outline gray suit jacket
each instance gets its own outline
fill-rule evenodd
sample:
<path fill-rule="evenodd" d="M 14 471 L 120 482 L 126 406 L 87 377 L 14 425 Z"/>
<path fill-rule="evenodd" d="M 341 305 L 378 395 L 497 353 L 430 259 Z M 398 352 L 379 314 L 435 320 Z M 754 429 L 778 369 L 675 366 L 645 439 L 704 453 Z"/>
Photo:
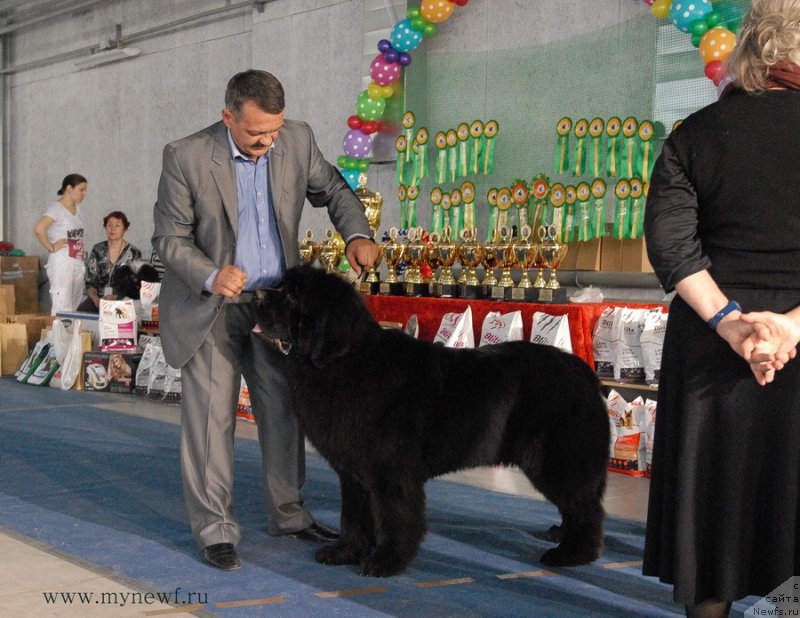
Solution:
<path fill-rule="evenodd" d="M 221 121 L 203 130 L 164 147 L 162 171 L 154 213 L 155 228 L 152 243 L 166 268 L 159 301 L 159 315 L 163 347 L 167 362 L 174 367 L 180 367 L 186 363 L 207 336 L 224 300 L 223 296 L 212 296 L 204 291 L 204 283 L 214 269 L 234 263 L 238 230 L 238 204 L 236 178 L 225 125 Z M 301 213 L 306 199 L 315 207 L 327 207 L 332 223 L 345 239 L 355 234 L 371 237 L 363 206 L 335 168 L 323 158 L 309 126 L 302 122 L 286 120 L 270 156 L 269 165 L 271 194 L 287 268 L 298 263 L 298 236 Z"/>

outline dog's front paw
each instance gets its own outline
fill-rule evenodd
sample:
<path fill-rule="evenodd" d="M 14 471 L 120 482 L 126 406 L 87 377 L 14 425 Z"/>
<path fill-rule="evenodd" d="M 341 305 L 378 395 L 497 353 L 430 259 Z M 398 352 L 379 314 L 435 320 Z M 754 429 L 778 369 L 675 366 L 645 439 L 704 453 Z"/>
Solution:
<path fill-rule="evenodd" d="M 410 559 L 404 559 L 396 554 L 385 549 L 378 549 L 360 563 L 359 575 L 370 577 L 387 577 L 399 574 L 408 566 Z"/>
<path fill-rule="evenodd" d="M 600 555 L 599 550 L 589 550 L 583 549 L 579 551 L 571 550 L 559 546 L 549 550 L 544 553 L 540 560 L 543 564 L 554 567 L 569 566 L 575 566 L 587 564 L 594 562 Z"/>
<path fill-rule="evenodd" d="M 359 564 L 363 555 L 359 550 L 357 545 L 341 540 L 321 547 L 315 554 L 315 561 L 321 564 L 334 565 Z"/>

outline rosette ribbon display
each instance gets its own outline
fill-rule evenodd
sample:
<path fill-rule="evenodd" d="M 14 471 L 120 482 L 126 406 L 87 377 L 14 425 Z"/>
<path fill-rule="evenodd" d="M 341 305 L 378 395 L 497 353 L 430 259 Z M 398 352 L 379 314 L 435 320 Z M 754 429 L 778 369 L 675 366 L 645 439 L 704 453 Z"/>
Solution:
<path fill-rule="evenodd" d="M 605 124 L 602 118 L 597 117 L 590 121 L 588 131 L 590 136 L 588 170 L 588 174 L 592 176 L 597 177 L 604 175 L 604 169 L 605 153 L 603 150 L 602 140 Z"/>
<path fill-rule="evenodd" d="M 569 168 L 569 136 L 572 130 L 573 122 L 569 117 L 564 117 L 559 120 L 556 126 L 557 141 L 556 145 L 554 171 L 555 175 L 565 174 Z"/>
<path fill-rule="evenodd" d="M 636 142 L 638 129 L 638 120 L 632 117 L 628 117 L 623 121 L 622 128 L 623 142 L 621 152 L 621 175 L 625 177 L 630 178 L 635 175 L 635 163 L 637 148 Z"/>
<path fill-rule="evenodd" d="M 615 210 L 612 234 L 615 239 L 621 240 L 627 236 L 630 224 L 629 207 L 629 202 L 631 190 L 631 185 L 629 181 L 625 179 L 620 179 L 615 186 L 615 195 L 617 199 Z"/>
<path fill-rule="evenodd" d="M 528 212 L 530 193 L 526 182 L 516 178 L 511 188 L 512 200 L 516 208 L 517 218 L 517 229 L 521 230 L 523 226 L 528 225 L 529 214 Z"/>
<path fill-rule="evenodd" d="M 561 235 L 563 242 L 568 243 L 572 241 L 575 223 L 575 205 L 577 198 L 577 191 L 575 186 L 567 185 L 564 190 L 565 198 L 565 205 L 562 209 L 562 218 Z"/>
<path fill-rule="evenodd" d="M 594 224 L 593 226 L 594 211 L 590 207 L 591 188 L 587 182 L 580 182 L 576 188 L 577 209 L 577 241 L 588 241 L 594 238 Z"/>
<path fill-rule="evenodd" d="M 575 124 L 575 151 L 573 169 L 573 176 L 583 176 L 586 165 L 586 138 L 589 127 L 589 122 L 585 119 L 580 119 Z"/>
<path fill-rule="evenodd" d="M 597 178 L 591 183 L 591 191 L 594 198 L 594 216 L 593 223 L 594 225 L 593 238 L 601 238 L 605 236 L 606 212 L 605 203 L 604 199 L 607 189 L 606 183 L 603 179 Z"/>
<path fill-rule="evenodd" d="M 619 136 L 622 124 L 621 120 L 617 117 L 612 117 L 607 121 L 605 129 L 607 137 L 606 174 L 609 176 L 615 177 L 620 175 L 620 141 Z"/>
<path fill-rule="evenodd" d="M 461 197 L 463 202 L 464 218 L 464 228 L 476 230 L 475 211 L 475 207 L 474 203 L 475 199 L 475 185 L 470 181 L 465 181 L 461 187 Z M 453 237 L 454 238 L 460 238 L 460 234 Z"/>

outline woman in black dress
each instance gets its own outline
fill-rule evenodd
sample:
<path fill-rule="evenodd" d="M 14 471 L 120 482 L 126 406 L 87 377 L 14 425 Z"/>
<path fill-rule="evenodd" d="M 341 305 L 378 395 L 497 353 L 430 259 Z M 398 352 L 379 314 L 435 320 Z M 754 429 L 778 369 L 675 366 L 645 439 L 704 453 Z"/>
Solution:
<path fill-rule="evenodd" d="M 793 361 L 800 325 L 800 176 L 797 170 L 800 118 L 800 0 L 753 0 L 726 67 L 735 82 L 719 101 L 688 117 L 667 139 L 651 179 L 645 225 L 649 257 L 665 290 L 678 292 L 671 306 L 663 353 L 643 572 L 674 585 L 674 599 L 686 606 L 687 616 L 727 616 L 732 601 L 750 595 L 765 596 L 800 570 L 800 361 Z"/>

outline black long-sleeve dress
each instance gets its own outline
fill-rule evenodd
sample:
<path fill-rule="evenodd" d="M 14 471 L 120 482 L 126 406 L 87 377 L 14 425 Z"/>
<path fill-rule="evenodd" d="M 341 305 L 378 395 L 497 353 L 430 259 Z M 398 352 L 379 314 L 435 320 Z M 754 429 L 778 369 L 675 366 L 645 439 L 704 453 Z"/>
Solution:
<path fill-rule="evenodd" d="M 708 599 L 733 600 L 750 595 L 763 596 L 800 571 L 800 360 L 791 361 L 766 388 L 757 385 L 748 365 L 678 296 L 671 305 L 663 352 L 643 571 L 673 585 L 675 601 L 691 605 Z M 758 96 L 736 91 L 687 118 L 668 138 L 652 175 L 644 227 L 650 260 L 664 288 L 669 292 L 680 279 L 707 268 L 729 298 L 739 301 L 745 312 L 756 310 L 788 311 L 800 304 L 800 169 L 796 160 L 800 145 L 800 92 L 770 91 Z"/>

